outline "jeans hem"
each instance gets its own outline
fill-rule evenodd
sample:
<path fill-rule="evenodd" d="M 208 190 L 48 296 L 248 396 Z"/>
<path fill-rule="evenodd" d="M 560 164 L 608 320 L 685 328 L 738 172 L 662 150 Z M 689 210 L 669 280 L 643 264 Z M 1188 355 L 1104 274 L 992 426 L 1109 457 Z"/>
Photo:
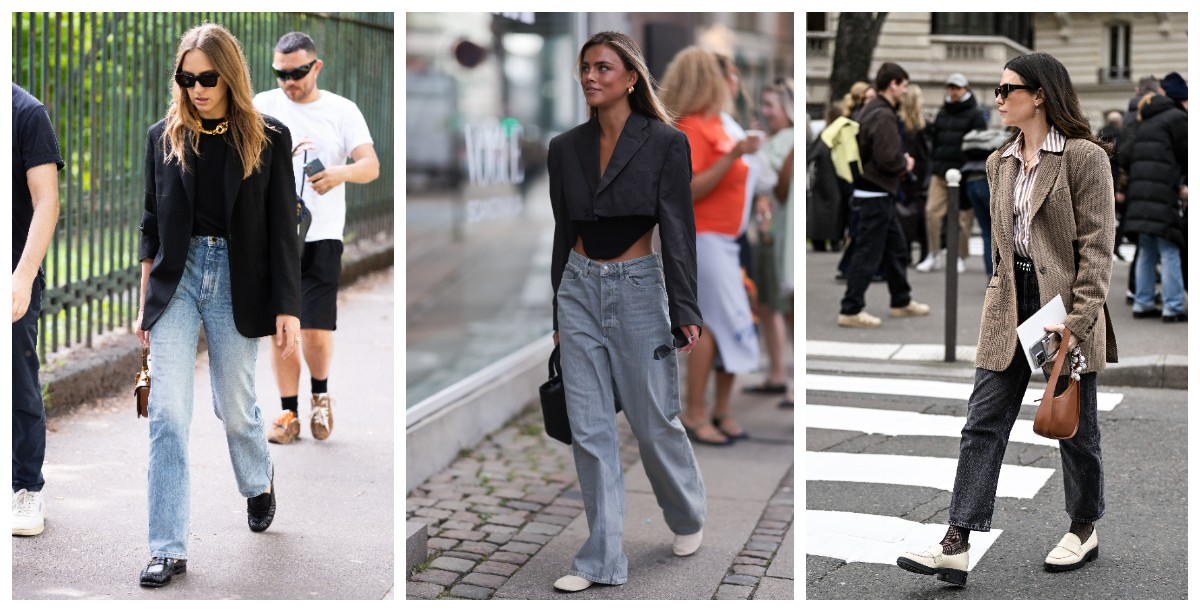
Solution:
<path fill-rule="evenodd" d="M 948 525 L 979 532 L 986 532 L 990 531 L 990 523 L 986 525 L 978 525 L 959 521 L 949 520 Z"/>
<path fill-rule="evenodd" d="M 1079 519 L 1074 517 L 1070 517 L 1073 522 L 1082 523 L 1086 523 L 1091 524 L 1097 522 L 1103 517 L 1103 513 L 1099 516 L 1094 518 L 1083 519 Z"/>
<path fill-rule="evenodd" d="M 568 572 L 568 574 L 586 579 L 594 583 L 606 584 L 615 586 L 627 583 L 627 578 L 615 579 L 601 579 L 594 576 L 573 570 Z"/>
<path fill-rule="evenodd" d="M 187 553 L 174 553 L 159 551 L 151 551 L 151 558 L 162 557 L 180 560 L 187 560 Z"/>
<path fill-rule="evenodd" d="M 23 489 L 29 492 L 41 492 L 44 486 L 44 484 L 41 485 L 23 486 L 12 485 L 14 486 L 12 493 L 16 494 L 15 493 Z"/>

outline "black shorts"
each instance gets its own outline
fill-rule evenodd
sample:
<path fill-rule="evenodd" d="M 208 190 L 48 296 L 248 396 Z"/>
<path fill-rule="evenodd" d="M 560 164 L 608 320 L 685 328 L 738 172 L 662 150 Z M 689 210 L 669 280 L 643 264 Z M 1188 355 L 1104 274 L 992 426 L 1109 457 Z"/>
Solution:
<path fill-rule="evenodd" d="M 301 260 L 301 288 L 302 294 L 301 317 L 301 329 L 312 329 L 335 330 L 337 317 L 337 292 L 340 278 L 343 243 L 339 240 L 320 240 L 306 243 Z"/>

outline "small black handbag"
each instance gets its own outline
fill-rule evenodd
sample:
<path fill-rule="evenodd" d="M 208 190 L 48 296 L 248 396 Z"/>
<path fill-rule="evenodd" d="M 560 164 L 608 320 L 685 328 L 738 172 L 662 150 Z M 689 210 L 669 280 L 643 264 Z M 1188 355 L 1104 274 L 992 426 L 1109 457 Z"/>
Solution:
<path fill-rule="evenodd" d="M 570 424 L 567 413 L 566 402 L 560 362 L 560 348 L 556 345 L 548 360 L 548 381 L 539 387 L 539 391 L 545 430 L 550 437 L 565 444 L 571 444 L 572 440 Z M 615 412 L 619 413 L 622 409 L 619 400 L 615 400 Z"/>

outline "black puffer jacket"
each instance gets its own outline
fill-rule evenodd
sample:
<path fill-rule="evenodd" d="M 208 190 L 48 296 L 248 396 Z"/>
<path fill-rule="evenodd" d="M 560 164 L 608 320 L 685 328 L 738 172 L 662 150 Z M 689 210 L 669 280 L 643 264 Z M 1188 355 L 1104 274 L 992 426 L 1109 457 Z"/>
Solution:
<path fill-rule="evenodd" d="M 1131 154 L 1120 159 L 1121 166 L 1128 172 L 1129 181 L 1126 196 L 1125 233 L 1129 235 L 1144 233 L 1165 238 L 1179 245 L 1184 245 L 1183 221 L 1179 213 L 1179 191 L 1187 164 L 1187 116 L 1166 96 L 1156 96 L 1142 109 L 1142 120 L 1137 128 Z"/>
<path fill-rule="evenodd" d="M 933 146 L 931 171 L 933 175 L 941 176 L 951 168 L 961 169 L 966 160 L 962 148 L 963 137 L 973 129 L 986 129 L 986 123 L 974 94 L 957 102 L 946 102 L 939 111 L 932 127 Z"/>

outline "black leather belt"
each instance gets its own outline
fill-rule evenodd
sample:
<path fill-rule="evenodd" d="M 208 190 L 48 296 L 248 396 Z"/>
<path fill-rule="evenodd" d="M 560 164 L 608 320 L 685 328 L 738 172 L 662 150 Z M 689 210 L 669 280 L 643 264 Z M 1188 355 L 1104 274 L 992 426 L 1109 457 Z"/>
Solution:
<path fill-rule="evenodd" d="M 1034 267 L 1033 260 L 1029 258 L 1018 255 L 1014 255 L 1014 265 L 1017 270 L 1024 272 L 1034 272 Z"/>

